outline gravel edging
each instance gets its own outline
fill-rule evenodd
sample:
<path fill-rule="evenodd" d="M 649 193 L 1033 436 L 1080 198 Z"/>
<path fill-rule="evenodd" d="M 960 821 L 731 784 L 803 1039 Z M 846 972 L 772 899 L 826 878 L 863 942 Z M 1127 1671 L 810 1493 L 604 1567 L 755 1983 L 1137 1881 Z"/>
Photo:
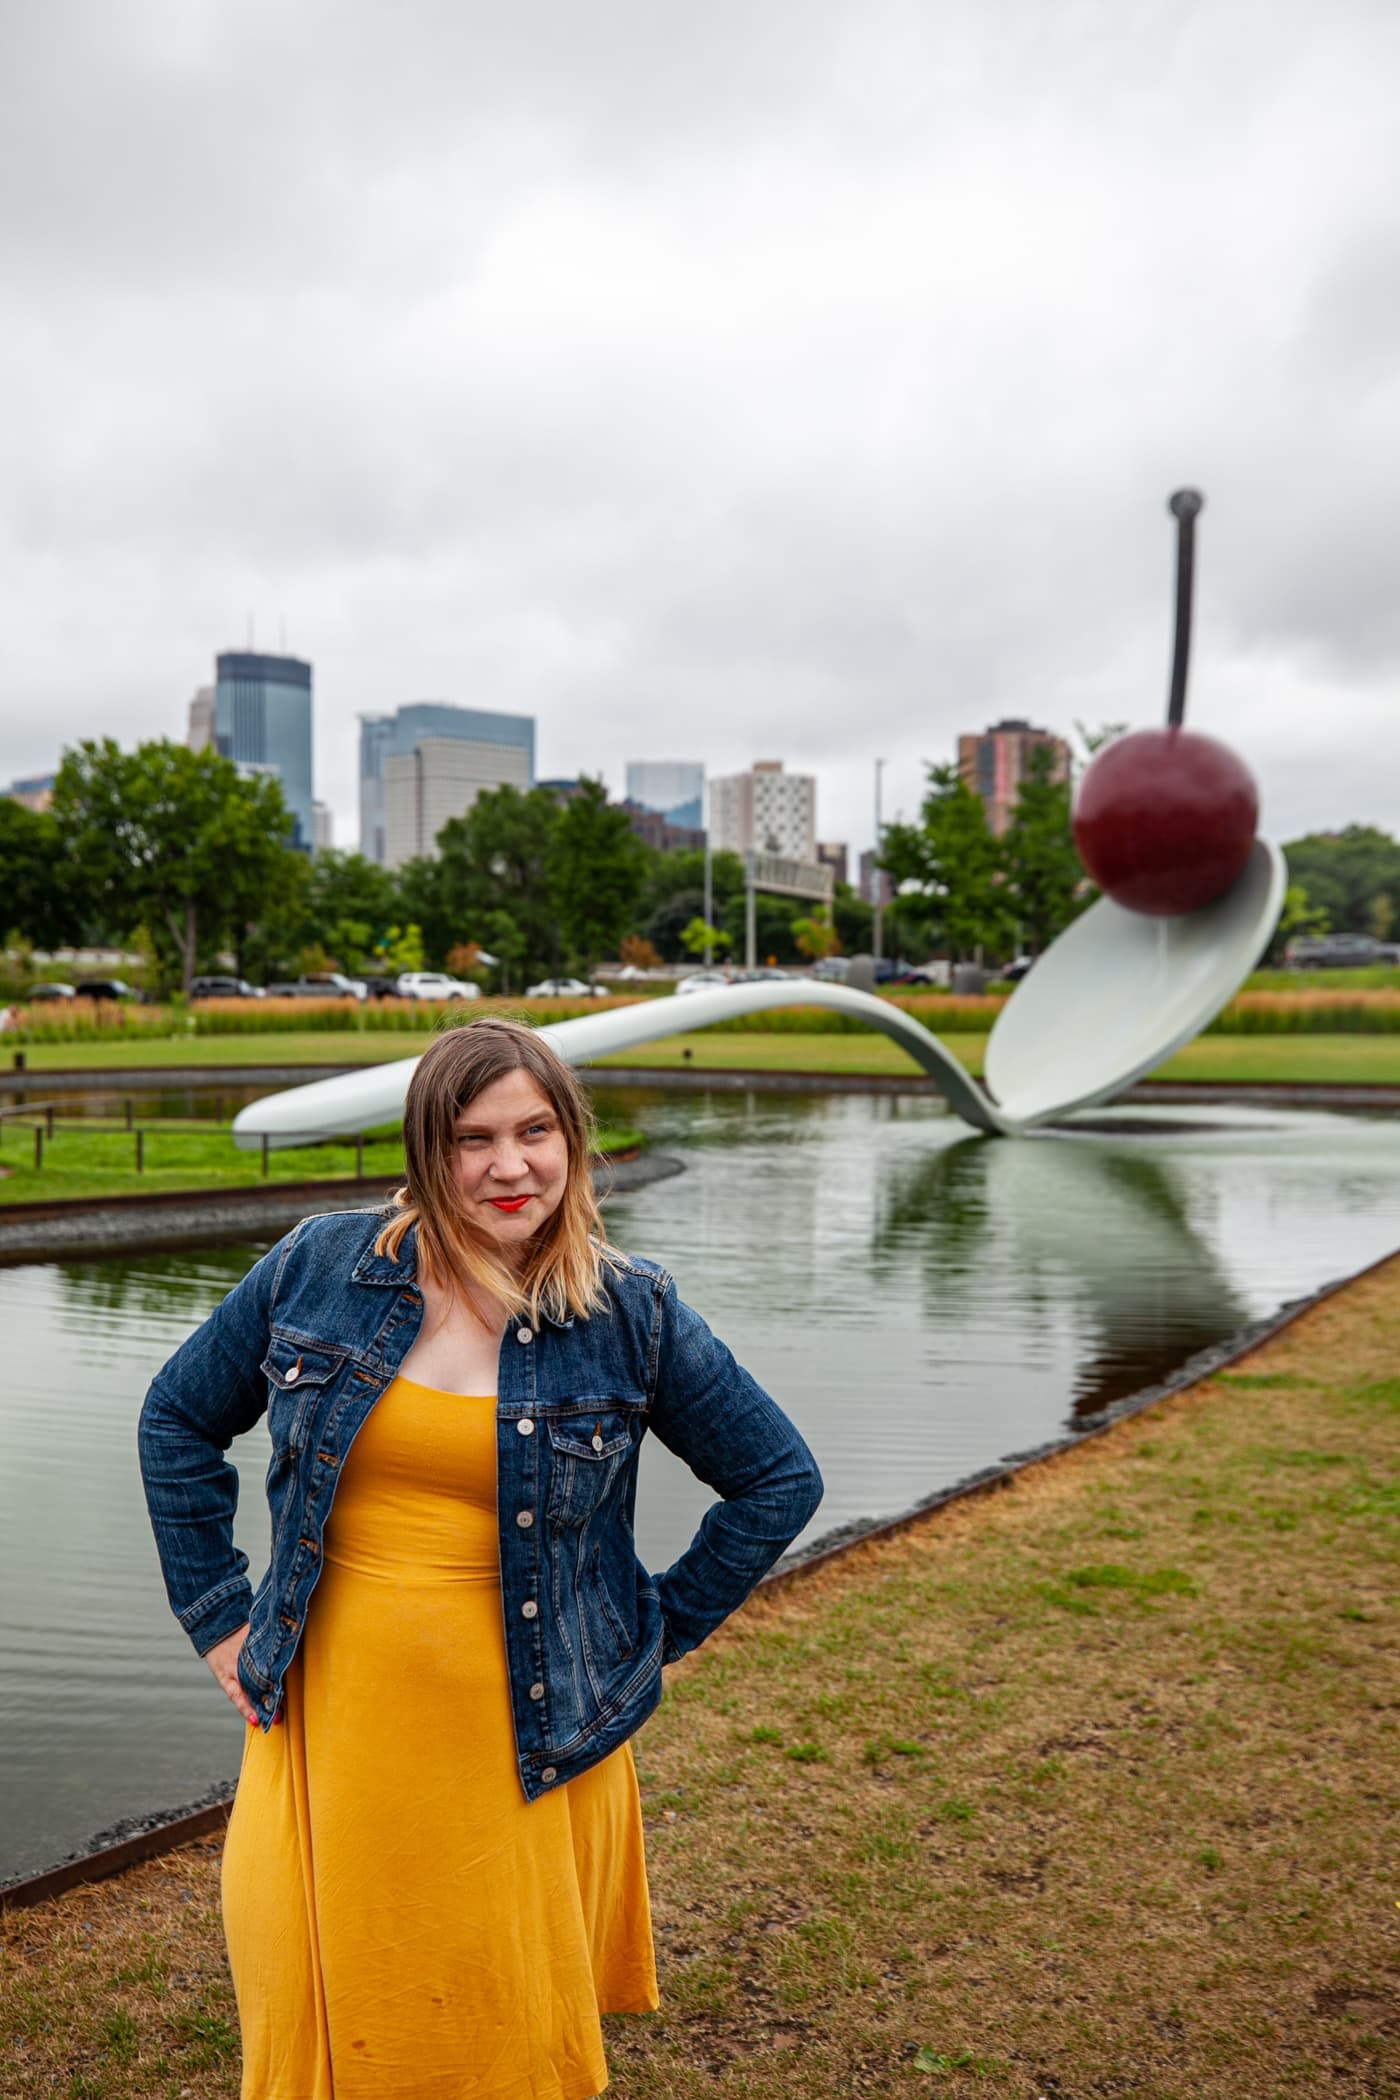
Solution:
<path fill-rule="evenodd" d="M 196 1246 L 284 1232 L 309 1215 L 328 1211 L 379 1207 L 401 1183 L 402 1175 L 366 1180 L 340 1180 L 227 1190 L 208 1197 L 160 1195 L 28 1207 L 30 1215 L 9 1216 L 0 1205 L 0 1266 L 46 1260 Z M 670 1155 L 643 1152 L 600 1163 L 593 1176 L 600 1201 L 684 1172 L 684 1162 Z"/>

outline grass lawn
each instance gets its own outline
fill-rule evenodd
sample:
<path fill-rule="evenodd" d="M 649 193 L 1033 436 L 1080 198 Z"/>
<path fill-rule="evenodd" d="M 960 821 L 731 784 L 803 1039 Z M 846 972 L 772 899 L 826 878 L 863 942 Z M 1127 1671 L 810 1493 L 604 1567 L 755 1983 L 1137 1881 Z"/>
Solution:
<path fill-rule="evenodd" d="M 1220 1082 L 1273 1081 L 1400 1084 L 1400 1036 L 1290 1034 L 1274 1036 L 1202 1036 L 1161 1067 L 1154 1077 Z M 914 1067 L 900 1047 L 879 1034 L 717 1034 L 701 1032 L 645 1046 L 599 1062 L 603 1065 L 665 1067 L 688 1063 L 699 1069 L 728 1068 L 843 1073 L 909 1074 Z M 986 1036 L 950 1034 L 941 1039 L 971 1072 L 982 1073 Z"/>
<path fill-rule="evenodd" d="M 135 1173 L 135 1136 L 125 1131 L 96 1131 L 74 1124 L 58 1125 L 53 1139 L 45 1138 L 42 1168 L 34 1169 L 33 1131 L 6 1124 L 0 1146 L 0 1165 L 10 1169 L 0 1180 L 0 1213 L 6 1204 L 135 1195 L 172 1191 L 211 1193 L 224 1188 L 263 1185 L 261 1153 L 236 1150 L 227 1129 L 191 1129 L 154 1121 L 138 1125 L 144 1135 L 144 1172 Z M 354 1178 L 357 1168 L 354 1140 L 336 1139 L 318 1145 L 269 1151 L 269 1182 Z M 366 1141 L 363 1167 L 365 1178 L 397 1176 L 403 1172 L 403 1145 L 397 1133 Z M 642 1142 L 636 1131 L 601 1124 L 598 1135 L 603 1150 L 616 1152 Z"/>
<path fill-rule="evenodd" d="M 426 1046 L 431 1031 L 420 1037 L 342 1033 L 195 1038 L 173 1042 L 37 1044 L 25 1052 L 30 1070 L 66 1068 L 102 1071 L 171 1065 L 225 1070 L 238 1065 L 372 1063 L 413 1056 Z M 1257 1080 L 1307 1082 L 1400 1084 L 1400 1034 L 1275 1035 L 1202 1036 L 1154 1076 L 1222 1082 Z M 912 1061 L 893 1043 L 879 1034 L 717 1033 L 702 1031 L 638 1048 L 599 1062 L 604 1065 L 663 1067 L 689 1062 L 696 1067 L 842 1073 L 904 1074 L 913 1070 Z M 986 1036 L 949 1034 L 942 1039 L 970 1071 L 981 1073 Z"/>
<path fill-rule="evenodd" d="M 22 1046 L 28 1068 L 34 1071 L 62 1069 L 103 1071 L 139 1068 L 257 1066 L 305 1064 L 345 1065 L 372 1064 L 415 1056 L 425 1048 L 434 1031 L 425 1027 L 421 1035 L 344 1032 L 259 1033 L 244 1036 L 172 1037 L 45 1043 Z M 0 1091 L 10 1059 L 9 1046 L 0 1037 Z"/>
<path fill-rule="evenodd" d="M 1031 1472 L 1010 1489 L 957 1506 L 748 1604 L 707 1646 L 668 1672 L 664 1703 L 636 1740 L 663 2009 L 605 2020 L 616 2100 L 819 2100 L 880 2094 L 1071 2100 L 1372 2100 L 1397 2088 L 1396 1819 L 1400 1809 L 1395 1584 L 1400 1508 L 1400 1259 L 1319 1308 L 1237 1367 Z M 0 2093 L 91 2100 L 233 2100 L 239 2089 L 237 2018 L 220 1931 L 218 1841 L 208 1841 L 0 1922 Z"/>

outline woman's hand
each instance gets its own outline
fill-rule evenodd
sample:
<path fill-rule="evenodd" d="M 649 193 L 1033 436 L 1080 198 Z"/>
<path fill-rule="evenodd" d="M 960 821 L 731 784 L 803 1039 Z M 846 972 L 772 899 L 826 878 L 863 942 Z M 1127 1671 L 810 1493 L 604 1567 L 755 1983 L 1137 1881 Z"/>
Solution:
<path fill-rule="evenodd" d="M 258 1718 L 237 1675 L 236 1663 L 250 1629 L 250 1621 L 205 1652 L 203 1657 L 219 1685 L 249 1725 L 258 1725 Z M 280 1707 L 273 1721 L 280 1724 L 282 1716 Z"/>

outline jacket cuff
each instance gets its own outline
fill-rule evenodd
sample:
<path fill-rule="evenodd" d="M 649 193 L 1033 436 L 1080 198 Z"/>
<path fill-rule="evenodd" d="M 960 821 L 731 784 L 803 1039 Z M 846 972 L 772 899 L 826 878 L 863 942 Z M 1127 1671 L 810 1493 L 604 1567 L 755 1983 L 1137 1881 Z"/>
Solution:
<path fill-rule="evenodd" d="M 234 1585 L 227 1585 L 212 1593 L 180 1617 L 180 1621 L 196 1650 L 201 1656 L 221 1641 L 250 1622 L 253 1597 L 252 1587 L 245 1579 Z"/>

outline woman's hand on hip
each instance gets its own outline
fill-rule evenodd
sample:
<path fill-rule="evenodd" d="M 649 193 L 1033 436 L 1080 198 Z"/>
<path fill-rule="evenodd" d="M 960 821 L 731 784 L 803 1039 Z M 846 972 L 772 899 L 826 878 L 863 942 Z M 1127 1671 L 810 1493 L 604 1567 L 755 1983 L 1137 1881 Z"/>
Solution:
<path fill-rule="evenodd" d="M 258 1725 L 258 1718 L 237 1675 L 237 1661 L 250 1630 L 250 1621 L 205 1652 L 203 1657 L 219 1685 L 249 1725 Z M 282 1716 L 280 1707 L 273 1721 L 280 1723 Z"/>

